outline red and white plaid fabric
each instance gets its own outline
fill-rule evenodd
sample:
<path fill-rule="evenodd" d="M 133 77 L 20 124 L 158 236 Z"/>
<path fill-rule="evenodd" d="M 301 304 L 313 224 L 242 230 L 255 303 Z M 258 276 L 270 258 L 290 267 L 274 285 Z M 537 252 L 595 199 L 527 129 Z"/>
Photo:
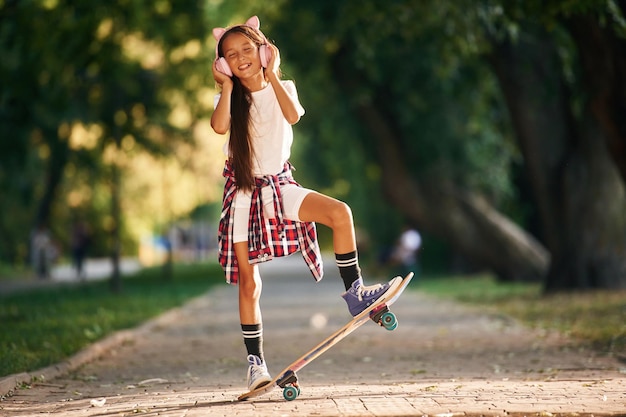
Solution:
<path fill-rule="evenodd" d="M 286 256 L 300 251 L 315 280 L 320 281 L 323 276 L 323 263 L 317 239 L 315 223 L 294 221 L 285 219 L 280 185 L 293 184 L 300 186 L 293 178 L 291 172 L 293 168 L 290 163 L 286 163 L 282 172 L 277 175 L 268 175 L 256 178 L 256 185 L 252 193 L 248 227 L 248 240 L 249 262 L 253 264 L 268 261 L 276 257 Z M 228 160 L 222 173 L 226 180 L 224 190 L 222 211 L 219 225 L 218 234 L 219 261 L 224 270 L 227 282 L 234 285 L 238 284 L 239 270 L 232 240 L 234 220 L 233 216 L 234 210 L 233 200 L 237 192 L 237 188 L 232 168 Z M 264 215 L 261 189 L 267 186 L 272 188 L 275 219 L 266 219 Z"/>

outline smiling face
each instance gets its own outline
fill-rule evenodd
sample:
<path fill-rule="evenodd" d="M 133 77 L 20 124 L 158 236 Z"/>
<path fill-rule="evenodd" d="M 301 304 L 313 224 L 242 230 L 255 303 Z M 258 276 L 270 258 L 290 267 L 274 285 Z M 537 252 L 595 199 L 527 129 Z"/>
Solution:
<path fill-rule="evenodd" d="M 242 79 L 246 79 L 255 76 L 262 75 L 262 67 L 259 52 L 259 45 L 250 38 L 242 33 L 236 32 L 226 33 L 221 41 L 221 54 L 225 59 L 229 66 L 234 76 Z"/>

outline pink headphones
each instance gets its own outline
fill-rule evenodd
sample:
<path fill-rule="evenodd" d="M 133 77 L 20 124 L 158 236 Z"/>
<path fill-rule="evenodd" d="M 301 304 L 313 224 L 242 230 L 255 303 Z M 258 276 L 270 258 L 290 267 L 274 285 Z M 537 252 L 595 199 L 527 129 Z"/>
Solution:
<path fill-rule="evenodd" d="M 224 28 L 214 28 L 212 31 L 213 35 L 216 40 L 216 69 L 232 78 L 233 74 L 225 58 L 218 55 L 218 47 L 220 39 L 228 29 Z M 259 49 L 260 60 L 263 68 L 267 68 L 271 52 L 267 45 L 268 44 L 262 44 Z M 258 16 L 253 16 L 246 21 L 245 25 L 257 30 L 262 35 L 266 42 L 268 41 L 260 30 L 260 22 Z"/>

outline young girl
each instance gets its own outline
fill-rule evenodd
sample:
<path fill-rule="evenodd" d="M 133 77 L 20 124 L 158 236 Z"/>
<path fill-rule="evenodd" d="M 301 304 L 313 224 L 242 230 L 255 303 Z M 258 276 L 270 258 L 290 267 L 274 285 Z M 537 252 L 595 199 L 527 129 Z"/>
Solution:
<path fill-rule="evenodd" d="M 345 203 L 300 186 L 292 177 L 292 167 L 288 161 L 293 137 L 292 127 L 304 113 L 293 82 L 280 80 L 280 57 L 278 48 L 269 42 L 259 30 L 260 23 L 255 15 L 244 24 L 225 29 L 216 27 L 212 32 L 217 41 L 216 60 L 213 65 L 213 75 L 222 92 L 216 96 L 211 125 L 218 134 L 231 133 L 224 151 L 228 157 L 224 168 L 225 183 L 223 209 L 218 232 L 219 258 L 229 283 L 239 285 L 239 310 L 241 327 L 249 363 L 247 379 L 249 389 L 253 390 L 271 381 L 263 355 L 263 338 L 262 317 L 259 303 L 262 284 L 257 263 L 300 251 L 316 280 L 321 280 L 323 273 L 321 259 L 316 236 L 315 221 L 332 228 L 335 257 L 346 291 L 341 296 L 346 300 L 350 314 L 356 316 L 388 290 L 397 286 L 402 279 L 396 277 L 388 283 L 364 287 L 359 267 L 351 209 Z"/>

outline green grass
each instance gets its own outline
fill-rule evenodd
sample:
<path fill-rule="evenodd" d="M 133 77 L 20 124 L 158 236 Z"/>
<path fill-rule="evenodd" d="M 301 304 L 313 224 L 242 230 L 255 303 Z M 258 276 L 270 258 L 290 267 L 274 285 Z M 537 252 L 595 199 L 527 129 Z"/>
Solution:
<path fill-rule="evenodd" d="M 493 311 L 506 314 L 519 320 L 530 327 L 557 330 L 572 337 L 582 345 L 587 345 L 601 351 L 622 354 L 626 351 L 626 291 L 598 291 L 565 293 L 547 296 L 542 295 L 540 284 L 510 283 L 498 283 L 490 275 L 481 275 L 470 277 L 447 277 L 443 278 L 425 277 L 419 281 L 418 288 L 429 294 L 487 308 Z"/>
<path fill-rule="evenodd" d="M 36 276 L 32 269 L 25 265 L 17 266 L 7 264 L 0 262 L 0 280 L 6 281 L 15 280 L 21 278 L 32 278 Z"/>
<path fill-rule="evenodd" d="M 108 280 L 80 285 L 58 287 L 27 291 L 0 298 L 0 377 L 20 372 L 31 371 L 62 361 L 93 342 L 119 330 L 133 327 L 169 309 L 181 305 L 186 301 L 205 292 L 213 285 L 224 282 L 223 272 L 217 263 L 194 265 L 174 265 L 172 280 L 163 279 L 161 268 L 149 268 L 123 280 L 123 292 L 117 296 L 110 291 Z"/>

